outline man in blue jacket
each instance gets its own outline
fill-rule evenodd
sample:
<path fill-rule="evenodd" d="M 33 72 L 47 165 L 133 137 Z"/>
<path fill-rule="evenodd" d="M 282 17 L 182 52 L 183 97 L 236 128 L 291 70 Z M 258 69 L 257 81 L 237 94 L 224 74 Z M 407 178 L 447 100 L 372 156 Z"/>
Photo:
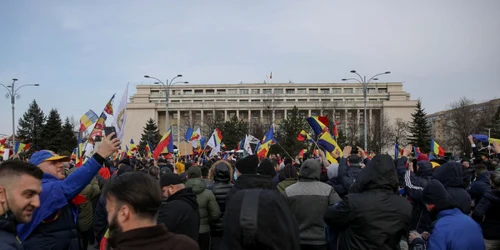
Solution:
<path fill-rule="evenodd" d="M 18 227 L 19 237 L 23 245 L 26 250 L 32 249 L 77 250 L 81 249 L 81 245 L 78 237 L 77 226 L 76 222 L 78 213 L 76 205 L 78 201 L 73 200 L 90 182 L 97 173 L 101 167 L 106 158 L 112 155 L 115 151 L 119 149 L 120 141 L 115 138 L 111 140 L 113 133 L 104 138 L 97 152 L 82 166 L 66 178 L 64 172 L 64 162 L 70 161 L 69 157 L 64 156 L 60 156 L 51 151 L 45 150 L 38 151 L 31 156 L 30 163 L 40 168 L 44 173 L 42 180 L 42 192 L 40 196 L 40 208 L 34 211 L 32 222 L 25 224 L 20 224 Z"/>
<path fill-rule="evenodd" d="M 411 249 L 426 249 L 425 244 L 431 250 L 472 250 L 485 249 L 482 231 L 479 225 L 468 216 L 462 212 L 450 194 L 446 190 L 444 186 L 437 180 L 431 180 L 424 189 L 422 193 L 422 199 L 433 219 L 437 219 L 427 242 L 423 239 L 421 235 L 415 231 L 410 232 Z"/>

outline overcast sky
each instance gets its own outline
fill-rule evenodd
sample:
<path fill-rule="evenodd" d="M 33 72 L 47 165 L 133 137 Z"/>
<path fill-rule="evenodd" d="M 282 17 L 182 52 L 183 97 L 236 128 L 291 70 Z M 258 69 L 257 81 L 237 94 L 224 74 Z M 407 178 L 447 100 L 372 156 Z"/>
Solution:
<path fill-rule="evenodd" d="M 482 101 L 500 96 L 500 0 L 423 0 L 419 1 L 377 0 L 352 1 L 312 0 L 197 1 L 134 1 L 130 0 L 82 1 L 0 1 L 0 83 L 10 84 L 13 77 L 19 78 L 18 84 L 41 84 L 38 88 L 22 88 L 16 107 L 16 121 L 25 111 L 31 101 L 35 98 L 47 115 L 51 108 L 57 108 L 63 117 L 74 116 L 77 120 L 89 107 L 99 114 L 110 97 L 116 92 L 119 100 L 127 82 L 131 83 L 129 94 L 135 93 L 135 84 L 150 83 L 143 75 L 148 74 L 165 79 L 180 73 L 184 74 L 184 80 L 199 84 L 219 83 L 262 82 L 272 70 L 274 82 L 338 82 L 353 69 L 368 76 L 388 70 L 393 71 L 391 75 L 381 77 L 380 81 L 402 81 L 413 99 L 421 98 L 428 114 L 447 108 L 451 102 L 463 96 Z M 11 134 L 11 112 L 9 100 L 0 98 L 0 133 Z"/>

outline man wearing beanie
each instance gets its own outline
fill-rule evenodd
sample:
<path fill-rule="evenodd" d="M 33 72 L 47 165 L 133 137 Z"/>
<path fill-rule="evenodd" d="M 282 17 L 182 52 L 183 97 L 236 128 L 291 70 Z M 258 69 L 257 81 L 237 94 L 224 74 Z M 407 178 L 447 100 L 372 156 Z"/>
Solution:
<path fill-rule="evenodd" d="M 301 249 L 327 249 L 327 243 L 324 231 L 324 224 L 323 217 L 329 206 L 341 200 L 339 196 L 330 185 L 320 182 L 321 166 L 319 161 L 314 159 L 308 159 L 302 163 L 300 170 L 298 182 L 289 186 L 285 189 L 284 194 L 287 199 L 290 209 L 295 216 L 299 225 Z"/>
<path fill-rule="evenodd" d="M 272 177 L 267 176 L 265 173 L 267 169 L 264 164 L 263 168 L 258 171 L 259 163 L 259 158 L 255 155 L 249 155 L 249 156 L 242 158 L 236 162 L 235 166 L 236 170 L 235 173 L 236 177 L 236 181 L 231 190 L 227 195 L 226 200 L 227 205 L 230 199 L 234 194 L 240 190 L 249 189 L 259 188 L 264 189 L 270 189 L 277 190 L 275 185 L 272 184 Z"/>
<path fill-rule="evenodd" d="M 197 199 L 191 188 L 186 188 L 179 175 L 170 172 L 160 176 L 160 184 L 162 191 L 163 200 L 159 210 L 159 212 L 157 220 L 158 224 L 163 223 L 171 233 L 183 234 L 191 238 L 196 241 L 198 241 L 200 218 Z"/>
<path fill-rule="evenodd" d="M 220 209 L 216 200 L 215 196 L 212 191 L 208 190 L 205 183 L 201 178 L 201 171 L 200 167 L 196 166 L 191 166 L 187 172 L 186 178 L 189 180 L 185 183 L 187 188 L 192 188 L 198 202 L 200 219 L 199 236 L 198 242 L 201 250 L 210 249 L 210 222 L 218 219 L 220 215 Z"/>
<path fill-rule="evenodd" d="M 411 249 L 425 249 L 424 245 L 428 245 L 428 249 L 443 249 L 464 250 L 485 249 L 485 246 L 481 229 L 479 225 L 468 216 L 463 213 L 458 207 L 451 195 L 447 192 L 444 186 L 437 180 L 431 180 L 424 189 L 422 193 L 422 199 L 432 217 L 436 218 L 437 220 L 426 244 L 421 235 L 413 230 L 410 234 Z"/>
<path fill-rule="evenodd" d="M 346 195 L 351 186 L 355 181 L 362 169 L 361 167 L 361 163 L 363 159 L 357 154 L 351 154 L 352 148 L 351 146 L 345 146 L 343 152 L 343 157 L 339 161 L 338 178 L 343 189 L 337 188 L 337 190 L 344 190 L 344 192 L 338 194 L 342 197 Z M 361 152 L 360 148 L 358 148 L 359 152 Z"/>

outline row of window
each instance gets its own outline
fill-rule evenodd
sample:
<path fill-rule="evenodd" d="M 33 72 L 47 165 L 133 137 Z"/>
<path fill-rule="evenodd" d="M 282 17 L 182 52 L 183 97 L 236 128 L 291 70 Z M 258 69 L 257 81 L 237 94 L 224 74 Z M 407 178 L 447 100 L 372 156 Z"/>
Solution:
<path fill-rule="evenodd" d="M 196 103 L 225 102 L 231 102 L 250 103 L 248 102 L 255 103 L 271 103 L 294 102 L 331 102 L 358 101 L 362 101 L 365 99 L 359 98 L 358 99 L 352 98 L 346 98 L 344 99 L 288 99 L 217 99 L 195 100 L 170 100 L 170 103 L 192 103 L 192 102 Z M 386 100 L 388 99 L 374 98 L 369 98 L 368 101 L 375 101 Z M 161 99 L 156 102 L 165 102 L 165 100 Z"/>
<path fill-rule="evenodd" d="M 232 95 L 241 94 L 274 94 L 278 95 L 285 94 L 363 94 L 363 88 L 287 88 L 285 89 L 196 89 L 172 90 L 171 93 L 173 95 L 200 95 L 207 94 L 205 95 L 222 94 L 234 94 Z M 371 94 L 380 93 L 380 94 L 387 93 L 387 88 L 368 88 L 367 93 Z M 151 94 L 160 94 L 160 90 L 151 90 Z"/>

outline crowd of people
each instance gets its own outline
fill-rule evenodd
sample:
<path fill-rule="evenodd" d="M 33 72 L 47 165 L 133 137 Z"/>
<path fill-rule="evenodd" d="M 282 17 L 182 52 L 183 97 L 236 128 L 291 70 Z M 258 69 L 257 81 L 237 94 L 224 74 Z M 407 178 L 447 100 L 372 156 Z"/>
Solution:
<path fill-rule="evenodd" d="M 76 250 L 92 248 L 101 249 L 159 249 L 186 250 L 195 249 L 276 250 L 419 249 L 500 249 L 500 169 L 500 145 L 493 143 L 491 150 L 479 149 L 470 136 L 473 157 L 456 162 L 448 159 L 429 160 L 429 155 L 413 151 L 413 145 L 408 145 L 398 159 L 382 154 L 368 155 L 360 148 L 344 147 L 342 152 L 332 153 L 337 163 L 330 163 L 322 150 L 315 156 L 304 153 L 302 157 L 293 159 L 276 155 L 261 159 L 255 155 L 241 156 L 233 155 L 225 160 L 218 156 L 210 158 L 194 155 L 171 159 L 143 159 L 138 156 L 114 161 L 109 159 L 120 147 L 120 141 L 111 135 L 104 137 L 96 153 L 80 167 L 75 167 L 71 158 L 46 150 L 35 151 L 27 161 L 12 159 L 0 163 L 0 249 L 37 249 Z"/>

